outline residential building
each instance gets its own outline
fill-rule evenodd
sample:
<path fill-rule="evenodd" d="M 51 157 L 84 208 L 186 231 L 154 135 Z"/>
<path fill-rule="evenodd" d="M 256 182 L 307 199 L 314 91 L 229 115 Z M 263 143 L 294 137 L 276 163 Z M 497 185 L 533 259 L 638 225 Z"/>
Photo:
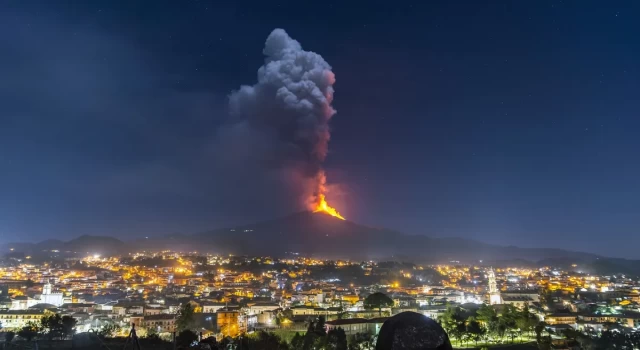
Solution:
<path fill-rule="evenodd" d="M 147 329 L 153 329 L 159 333 L 171 333 L 176 331 L 176 316 L 171 314 L 156 314 L 154 315 L 149 315 L 143 316 L 142 326 Z"/>
<path fill-rule="evenodd" d="M 369 319 L 358 318 L 352 319 L 342 319 L 325 322 L 327 331 L 339 328 L 343 329 L 346 335 L 354 335 L 359 333 L 374 334 L 378 333 L 382 325 L 388 318 L 384 317 L 379 318 Z"/>
<path fill-rule="evenodd" d="M 10 310 L 0 311 L 0 322 L 4 330 L 18 330 L 23 327 L 27 325 L 28 322 L 34 322 L 39 323 L 40 320 L 45 316 L 46 312 L 35 310 Z"/>

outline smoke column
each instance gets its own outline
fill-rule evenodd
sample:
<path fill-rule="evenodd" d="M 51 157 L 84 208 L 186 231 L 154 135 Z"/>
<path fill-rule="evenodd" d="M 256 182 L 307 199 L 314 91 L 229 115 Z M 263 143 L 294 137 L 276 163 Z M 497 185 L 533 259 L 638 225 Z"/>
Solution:
<path fill-rule="evenodd" d="M 235 119 L 236 127 L 247 129 L 251 135 L 259 135 L 260 142 L 254 151 L 259 153 L 268 167 L 293 173 L 297 180 L 289 182 L 291 186 L 300 186 L 296 190 L 307 209 L 314 210 L 324 197 L 326 178 L 321 166 L 327 155 L 330 136 L 329 121 L 336 112 L 331 105 L 333 98 L 335 78 L 330 65 L 319 55 L 313 52 L 303 50 L 299 42 L 293 39 L 283 29 L 275 29 L 267 38 L 263 52 L 266 57 L 264 65 L 258 69 L 257 84 L 250 86 L 244 85 L 230 95 L 229 100 L 230 112 Z"/>

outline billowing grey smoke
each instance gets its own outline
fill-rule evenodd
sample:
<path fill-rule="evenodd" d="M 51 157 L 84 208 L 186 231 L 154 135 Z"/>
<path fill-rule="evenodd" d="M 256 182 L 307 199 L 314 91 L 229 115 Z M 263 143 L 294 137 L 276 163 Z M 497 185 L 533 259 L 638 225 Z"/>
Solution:
<path fill-rule="evenodd" d="M 334 90 L 335 77 L 329 64 L 319 55 L 313 52 L 303 50 L 299 42 L 293 39 L 282 29 L 275 29 L 267 38 L 263 52 L 266 56 L 265 63 L 258 71 L 258 82 L 251 86 L 245 85 L 230 95 L 230 110 L 233 117 L 237 118 L 225 136 L 233 138 L 228 144 L 234 145 L 230 152 L 233 158 L 241 155 L 236 161 L 247 162 L 247 158 L 287 178 L 286 183 L 295 187 L 294 191 L 307 206 L 313 206 L 317 196 L 325 191 L 324 185 L 325 179 L 322 164 L 327 154 L 330 136 L 329 121 L 336 112 L 331 106 Z"/>

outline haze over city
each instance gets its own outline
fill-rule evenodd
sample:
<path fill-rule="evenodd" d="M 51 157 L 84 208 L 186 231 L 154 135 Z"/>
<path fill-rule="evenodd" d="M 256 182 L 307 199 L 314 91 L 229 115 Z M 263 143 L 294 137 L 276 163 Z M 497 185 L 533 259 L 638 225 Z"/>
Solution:
<path fill-rule="evenodd" d="M 98 0 L 68 5 L 53 1 L 4 1 L 0 7 L 0 147 L 0 242 L 71 239 L 84 234 L 112 236 L 125 240 L 179 232 L 187 234 L 274 219 L 317 207 L 321 193 L 345 219 L 364 225 L 432 237 L 461 237 L 494 244 L 567 249 L 614 257 L 637 258 L 640 184 L 638 97 L 640 76 L 637 14 L 640 8 L 637 2 L 554 1 L 481 3 L 476 1 L 370 2 L 364 7 L 347 2 L 259 2 L 179 1 L 166 3 Z M 271 90 L 273 81 L 260 79 L 258 71 L 268 60 L 285 63 L 276 71 L 288 77 L 286 53 L 305 53 L 306 63 L 322 73 L 309 78 L 321 92 L 307 112 L 296 114 L 307 105 L 273 105 L 258 92 Z"/>

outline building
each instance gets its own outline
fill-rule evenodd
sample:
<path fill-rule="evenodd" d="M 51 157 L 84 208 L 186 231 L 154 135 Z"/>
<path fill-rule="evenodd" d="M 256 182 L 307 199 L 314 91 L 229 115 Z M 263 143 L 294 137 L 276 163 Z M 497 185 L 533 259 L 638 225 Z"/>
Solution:
<path fill-rule="evenodd" d="M 144 309 L 144 315 L 146 316 L 163 314 L 166 309 L 164 307 L 158 306 L 145 306 Z"/>
<path fill-rule="evenodd" d="M 521 309 L 526 305 L 530 305 L 533 303 L 533 299 L 529 297 L 524 295 L 522 296 L 510 296 L 502 295 L 502 303 L 505 304 L 509 304 Z"/>
<path fill-rule="evenodd" d="M 360 299 L 361 298 L 357 295 L 353 295 L 349 294 L 351 295 L 343 295 L 341 296 L 341 300 L 348 302 L 352 304 L 353 304 L 357 303 Z"/>
<path fill-rule="evenodd" d="M 112 310 L 113 314 L 118 316 L 123 317 L 127 315 L 144 315 L 144 303 L 130 303 L 124 302 L 126 303 L 120 303 L 113 305 Z"/>
<path fill-rule="evenodd" d="M 502 290 L 501 295 L 504 300 L 509 297 L 519 297 L 523 298 L 525 297 L 531 299 L 531 302 L 540 302 L 540 296 L 538 290 L 533 289 L 535 290 L 511 290 L 503 291 Z"/>
<path fill-rule="evenodd" d="M 240 332 L 239 321 L 240 313 L 240 309 L 230 308 L 223 308 L 216 311 L 217 321 L 217 326 L 218 330 L 224 337 L 228 336 L 232 337 L 236 337 Z"/>
<path fill-rule="evenodd" d="M 577 322 L 577 316 L 576 314 L 566 313 L 557 313 L 553 314 L 550 314 L 545 316 L 544 321 L 548 324 L 550 325 L 563 324 L 575 325 Z"/>
<path fill-rule="evenodd" d="M 327 331 L 339 328 L 343 329 L 346 335 L 354 335 L 360 333 L 371 334 L 373 335 L 378 333 L 382 325 L 388 318 L 386 317 L 380 317 L 382 318 L 365 319 L 361 318 L 347 319 L 343 319 L 328 321 L 325 323 Z"/>
<path fill-rule="evenodd" d="M 224 303 L 210 302 L 204 302 L 201 304 L 202 308 L 202 312 L 205 313 L 215 313 L 219 310 L 225 308 L 227 305 Z M 237 305 L 229 305 L 229 307 L 237 307 Z"/>
<path fill-rule="evenodd" d="M 421 313 L 430 318 L 436 320 L 442 315 L 444 314 L 448 306 L 448 304 L 443 304 L 441 305 L 431 305 L 422 307 L 418 312 Z"/>
<path fill-rule="evenodd" d="M 9 310 L 7 311 L 0 311 L 0 322 L 4 330 L 17 330 L 27 325 L 28 322 L 34 322 L 39 323 L 41 319 L 45 316 L 45 312 L 36 310 Z"/>
<path fill-rule="evenodd" d="M 277 312 L 278 311 L 275 310 L 271 311 L 263 311 L 258 314 L 257 315 L 257 324 L 268 327 L 275 327 L 277 324 Z"/>
<path fill-rule="evenodd" d="M 172 314 L 159 314 L 155 315 L 147 315 L 143 317 L 142 322 L 142 327 L 149 329 L 154 329 L 158 333 L 173 333 L 176 329 L 176 316 Z"/>
<path fill-rule="evenodd" d="M 249 314 L 259 314 L 265 311 L 273 311 L 281 308 L 279 304 L 276 303 L 258 302 L 259 303 L 249 304 Z"/>
<path fill-rule="evenodd" d="M 502 304 L 502 298 L 499 289 L 497 288 L 497 284 L 495 274 L 493 269 L 491 268 L 488 273 L 489 287 L 489 301 L 490 305 Z"/>
<path fill-rule="evenodd" d="M 61 306 L 60 309 L 72 313 L 84 312 L 85 313 L 93 314 L 95 310 L 95 304 L 91 303 L 66 303 Z"/>
<path fill-rule="evenodd" d="M 64 297 L 63 293 L 55 293 L 52 291 L 53 287 L 48 281 L 43 287 L 42 293 L 40 297 L 40 303 L 50 304 L 59 307 L 64 304 Z"/>
<path fill-rule="evenodd" d="M 10 300 L 11 301 L 10 310 L 26 310 L 39 303 L 39 299 L 34 299 L 27 296 L 18 296 Z"/>
<path fill-rule="evenodd" d="M 342 309 L 337 307 L 325 308 L 317 308 L 305 306 L 297 306 L 291 308 L 293 316 L 306 316 L 304 315 L 313 316 L 324 316 L 326 317 L 330 315 L 336 315 L 340 313 Z"/>

